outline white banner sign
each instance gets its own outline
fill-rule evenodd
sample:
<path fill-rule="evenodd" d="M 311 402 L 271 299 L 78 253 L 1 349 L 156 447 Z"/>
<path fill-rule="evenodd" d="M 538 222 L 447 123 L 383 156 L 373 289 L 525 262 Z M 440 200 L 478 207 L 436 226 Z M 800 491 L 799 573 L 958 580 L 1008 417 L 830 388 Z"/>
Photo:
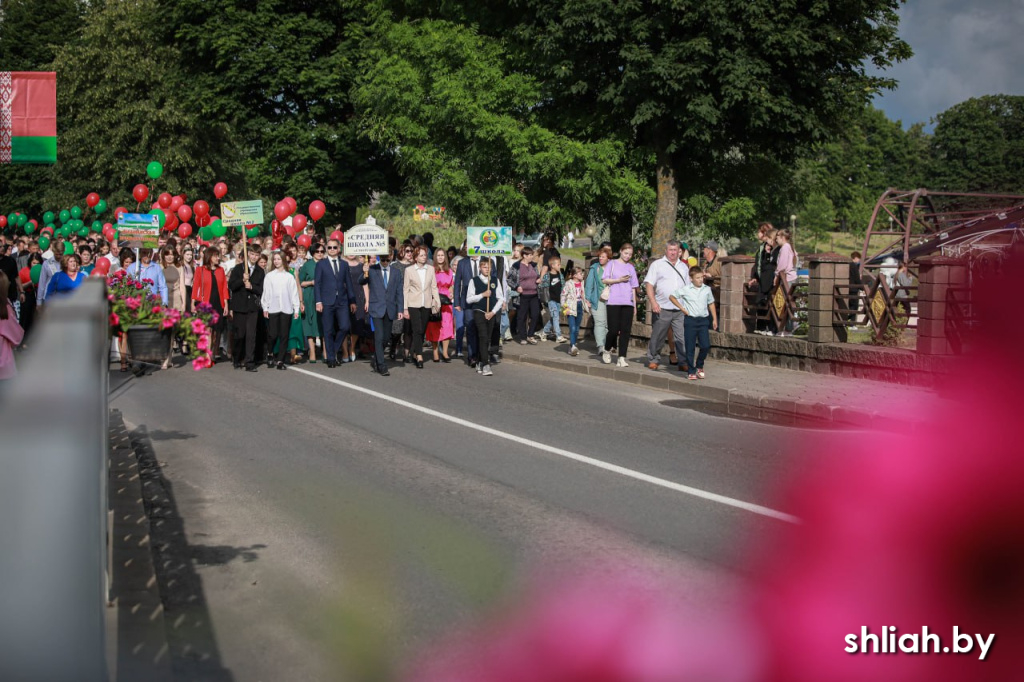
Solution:
<path fill-rule="evenodd" d="M 370 224 L 363 224 L 356 226 L 345 232 L 343 249 L 344 255 L 385 255 L 389 253 L 389 246 L 388 241 L 389 235 L 386 229 Z"/>

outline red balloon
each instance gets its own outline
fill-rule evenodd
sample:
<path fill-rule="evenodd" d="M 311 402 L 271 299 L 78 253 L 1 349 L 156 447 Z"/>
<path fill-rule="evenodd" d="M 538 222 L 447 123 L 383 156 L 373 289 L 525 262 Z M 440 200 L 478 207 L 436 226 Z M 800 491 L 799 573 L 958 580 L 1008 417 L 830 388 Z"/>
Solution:
<path fill-rule="evenodd" d="M 169 209 L 164 209 L 165 213 L 165 221 L 164 230 L 168 232 L 173 232 L 178 227 L 179 223 L 177 216 Z"/>
<path fill-rule="evenodd" d="M 196 216 L 201 217 L 207 216 L 209 213 L 209 207 L 208 203 L 202 200 L 199 200 L 194 203 L 193 207 L 193 211 Z"/>
<path fill-rule="evenodd" d="M 156 209 L 163 208 L 161 207 L 160 206 L 159 201 L 158 201 L 151 203 L 151 210 Z"/>
<path fill-rule="evenodd" d="M 330 234 L 329 239 L 336 240 L 343 243 L 344 237 L 343 231 L 336 230 Z"/>
<path fill-rule="evenodd" d="M 310 216 L 315 222 L 321 219 L 325 213 L 326 208 L 323 202 L 319 200 L 315 200 L 310 203 L 308 210 Z"/>
<path fill-rule="evenodd" d="M 302 214 L 298 214 L 293 217 L 292 223 L 296 231 L 302 231 L 306 226 L 308 221 L 306 217 Z"/>
<path fill-rule="evenodd" d="M 31 281 L 31 273 L 30 268 L 26 266 L 19 271 L 19 278 L 22 284 L 29 284 Z"/>
<path fill-rule="evenodd" d="M 6 228 L 8 224 L 8 220 L 6 216 L 4 215 L 0 215 L 0 229 Z"/>
<path fill-rule="evenodd" d="M 100 196 L 96 192 L 92 192 L 87 195 L 86 199 L 86 203 L 89 208 L 92 208 L 96 206 L 100 200 Z"/>
<path fill-rule="evenodd" d="M 191 235 L 192 231 L 192 226 L 187 222 L 183 222 L 178 228 L 178 234 L 182 239 L 186 239 Z"/>
<path fill-rule="evenodd" d="M 171 204 L 172 198 L 170 194 L 166 192 L 159 194 L 158 200 L 159 208 L 169 208 Z"/>
<path fill-rule="evenodd" d="M 170 206 L 171 210 L 176 212 L 185 202 L 181 196 L 173 196 L 171 200 Z"/>
<path fill-rule="evenodd" d="M 203 215 L 195 214 L 195 222 L 198 227 L 204 227 L 210 224 L 212 221 L 208 215 Z"/>
<path fill-rule="evenodd" d="M 114 214 L 115 219 L 121 217 L 119 216 L 128 212 L 126 208 L 122 207 L 119 207 L 115 209 Z"/>
<path fill-rule="evenodd" d="M 38 229 L 38 221 L 35 219 L 31 219 L 27 222 L 31 224 L 32 224 L 35 229 Z"/>
<path fill-rule="evenodd" d="M 186 222 L 192 218 L 193 212 L 189 206 L 185 205 L 180 205 L 177 209 L 177 214 L 182 222 Z"/>
<path fill-rule="evenodd" d="M 94 268 L 92 274 L 97 276 L 102 275 L 106 275 L 109 271 L 111 264 L 109 260 L 104 257 L 100 257 L 95 263 Z"/>
<path fill-rule="evenodd" d="M 217 182 L 214 187 L 214 194 L 216 198 L 221 199 L 228 193 L 228 189 L 227 185 L 223 182 Z"/>
<path fill-rule="evenodd" d="M 304 247 L 308 248 L 311 244 L 312 240 L 311 236 L 303 234 L 297 238 L 297 244 Z"/>
<path fill-rule="evenodd" d="M 146 200 L 149 195 L 149 191 L 147 186 L 143 184 L 139 184 L 134 187 L 133 191 L 133 195 L 137 202 L 141 203 Z"/>
<path fill-rule="evenodd" d="M 115 231 L 110 223 L 107 223 L 103 228 L 102 233 L 103 237 L 109 242 L 113 242 L 115 238 Z"/>
<path fill-rule="evenodd" d="M 40 235 L 47 234 L 52 235 L 54 232 L 54 228 L 51 226 L 46 226 L 41 230 L 40 231 Z"/>
<path fill-rule="evenodd" d="M 274 208 L 274 214 L 277 219 L 281 221 L 285 220 L 290 213 L 287 202 L 283 200 L 277 203 Z"/>
<path fill-rule="evenodd" d="M 283 200 L 287 203 L 288 209 L 288 215 L 291 215 L 295 213 L 298 205 L 296 200 L 292 197 L 288 196 Z"/>

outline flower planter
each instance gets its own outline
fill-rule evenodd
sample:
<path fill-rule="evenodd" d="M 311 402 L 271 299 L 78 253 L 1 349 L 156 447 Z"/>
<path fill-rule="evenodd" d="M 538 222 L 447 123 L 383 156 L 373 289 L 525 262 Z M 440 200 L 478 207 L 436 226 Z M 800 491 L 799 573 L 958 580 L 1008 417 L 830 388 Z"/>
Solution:
<path fill-rule="evenodd" d="M 171 330 L 162 330 L 156 327 L 146 326 L 133 326 L 128 328 L 126 332 L 129 357 L 133 362 L 146 362 L 161 363 L 169 356 L 172 339 Z"/>

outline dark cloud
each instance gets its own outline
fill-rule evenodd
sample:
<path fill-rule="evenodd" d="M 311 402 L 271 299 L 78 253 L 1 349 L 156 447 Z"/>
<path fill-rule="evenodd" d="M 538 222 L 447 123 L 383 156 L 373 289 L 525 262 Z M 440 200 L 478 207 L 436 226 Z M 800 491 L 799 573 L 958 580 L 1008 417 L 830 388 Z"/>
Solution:
<path fill-rule="evenodd" d="M 898 89 L 881 95 L 875 102 L 890 118 L 902 120 L 905 126 L 917 122 L 925 122 L 951 106 L 970 98 L 988 94 L 1024 95 L 1024 0 L 981 0 L 977 2 L 958 0 L 909 0 L 901 10 L 900 34 L 913 48 L 915 56 L 886 72 L 899 81 Z"/>

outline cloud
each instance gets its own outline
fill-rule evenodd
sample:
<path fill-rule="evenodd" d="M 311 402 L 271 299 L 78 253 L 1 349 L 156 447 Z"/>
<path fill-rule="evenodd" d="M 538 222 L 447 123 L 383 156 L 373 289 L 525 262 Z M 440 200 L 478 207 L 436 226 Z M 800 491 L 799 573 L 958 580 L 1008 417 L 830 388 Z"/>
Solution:
<path fill-rule="evenodd" d="M 982 0 L 968 4 L 960 0 L 909 0 L 901 9 L 900 33 L 915 51 L 915 57 L 884 72 L 900 82 L 897 90 L 886 93 L 875 99 L 875 105 L 884 110 L 890 118 L 903 120 L 904 125 L 928 121 L 937 114 L 966 99 L 989 94 L 1024 95 L 1024 42 L 1020 38 L 1024 33 L 1024 0 Z"/>

